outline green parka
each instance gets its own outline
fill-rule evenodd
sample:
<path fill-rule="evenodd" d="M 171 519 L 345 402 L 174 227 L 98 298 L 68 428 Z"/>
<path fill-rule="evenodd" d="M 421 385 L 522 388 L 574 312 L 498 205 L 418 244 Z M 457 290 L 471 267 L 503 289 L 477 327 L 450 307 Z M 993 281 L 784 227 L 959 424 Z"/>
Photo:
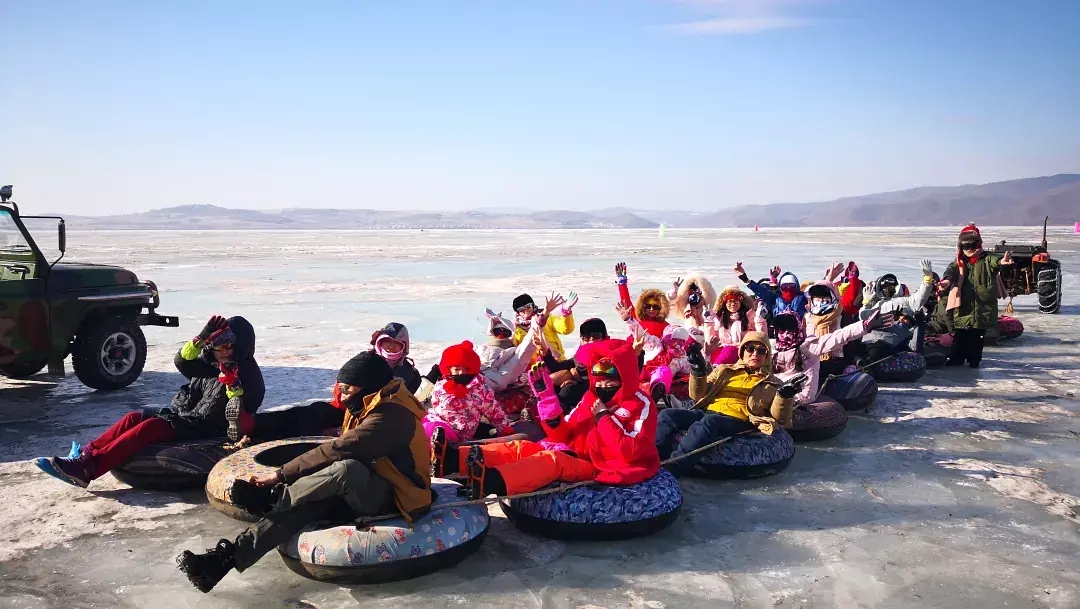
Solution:
<path fill-rule="evenodd" d="M 996 326 L 998 317 L 997 277 L 1001 267 L 1001 256 L 982 252 L 974 264 L 964 261 L 964 282 L 960 289 L 960 306 L 951 313 L 954 328 L 959 330 L 972 329 L 988 329 Z M 955 287 L 960 277 L 958 262 L 954 261 L 945 271 L 944 278 L 950 281 Z"/>

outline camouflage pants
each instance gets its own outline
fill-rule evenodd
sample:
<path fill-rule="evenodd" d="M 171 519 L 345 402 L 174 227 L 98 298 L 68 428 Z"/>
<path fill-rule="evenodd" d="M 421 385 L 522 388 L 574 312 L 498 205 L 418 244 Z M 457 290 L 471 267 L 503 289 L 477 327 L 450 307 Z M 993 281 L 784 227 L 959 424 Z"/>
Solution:
<path fill-rule="evenodd" d="M 242 571 L 253 565 L 263 556 L 301 531 L 305 526 L 318 521 L 335 520 L 345 522 L 363 516 L 376 516 L 396 511 L 391 486 L 364 464 L 353 460 L 337 461 L 322 470 L 302 478 L 287 487 L 281 499 L 272 512 L 240 534 L 236 539 L 235 561 L 237 570 Z"/>

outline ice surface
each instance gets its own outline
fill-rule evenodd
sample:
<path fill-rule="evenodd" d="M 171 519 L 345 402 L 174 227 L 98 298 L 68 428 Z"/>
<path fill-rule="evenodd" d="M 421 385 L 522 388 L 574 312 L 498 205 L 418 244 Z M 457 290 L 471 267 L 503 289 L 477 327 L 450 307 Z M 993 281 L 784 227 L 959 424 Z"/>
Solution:
<path fill-rule="evenodd" d="M 171 562 L 179 550 L 209 547 L 241 526 L 208 508 L 199 491 L 180 495 L 134 491 L 106 476 L 84 492 L 37 473 L 28 458 L 66 452 L 70 439 L 89 439 L 128 410 L 167 402 L 181 381 L 171 365 L 173 352 L 213 313 L 248 316 L 258 331 L 257 356 L 266 376 L 269 409 L 325 397 L 339 365 L 367 344 L 372 330 L 393 319 L 409 325 L 414 356 L 422 369 L 434 362 L 442 346 L 464 339 L 482 340 L 484 307 L 507 312 L 515 294 L 577 290 L 582 297 L 576 317 L 601 316 L 615 330 L 613 263 L 627 261 L 632 291 L 669 285 L 674 277 L 701 271 L 718 287 L 734 282 L 730 266 L 740 259 L 755 279 L 774 263 L 816 280 L 830 261 L 856 259 L 866 279 L 890 271 L 912 285 L 918 281 L 918 259 L 929 257 L 940 272 L 951 255 L 956 229 L 700 231 L 669 230 L 662 241 L 651 231 L 144 232 L 69 232 L 71 259 L 124 265 L 163 289 L 162 313 L 181 315 L 180 329 L 147 328 L 150 355 L 141 381 L 121 392 L 94 393 L 69 377 L 0 384 L 0 607 L 354 607 L 712 607 L 1080 607 L 1080 475 L 1077 371 L 1080 367 L 1080 239 L 1059 228 L 1051 235 L 1050 248 L 1066 269 L 1062 315 L 1038 315 L 1032 296 L 1015 302 L 1027 333 L 1008 345 L 989 349 L 982 371 L 931 371 L 919 384 L 884 386 L 874 407 L 853 417 L 845 433 L 831 441 L 800 446 L 791 467 L 779 476 L 752 482 L 684 481 L 685 509 L 675 526 L 649 539 L 599 544 L 548 541 L 521 534 L 492 506 L 493 527 L 480 552 L 457 567 L 422 579 L 384 586 L 345 588 L 308 581 L 287 571 L 273 554 L 243 575 L 231 575 L 209 596 L 196 592 Z M 987 241 L 1038 242 L 1038 229 L 983 229 Z"/>

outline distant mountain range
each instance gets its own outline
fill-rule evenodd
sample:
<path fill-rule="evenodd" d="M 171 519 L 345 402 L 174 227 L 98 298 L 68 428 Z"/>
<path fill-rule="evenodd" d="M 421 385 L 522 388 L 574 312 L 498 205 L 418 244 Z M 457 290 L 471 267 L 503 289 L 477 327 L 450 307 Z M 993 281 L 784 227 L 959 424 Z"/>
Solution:
<path fill-rule="evenodd" d="M 1050 216 L 1052 224 L 1070 224 L 1080 220 L 1080 173 L 1059 175 L 953 187 L 926 187 L 819 202 L 739 206 L 713 212 L 661 211 L 615 208 L 587 212 L 561 210 L 539 211 L 486 209 L 466 212 L 445 213 L 356 209 L 291 209 L 268 211 L 232 209 L 209 205 L 189 205 L 133 214 L 99 217 L 67 217 L 73 228 L 207 230 L 221 229 L 272 230 L 337 229 L 537 229 L 588 228 L 653 229 L 662 223 L 674 228 L 784 227 L 873 226 L 948 226 L 975 222 L 983 225 L 1016 226 L 1041 224 L 1044 216 Z"/>

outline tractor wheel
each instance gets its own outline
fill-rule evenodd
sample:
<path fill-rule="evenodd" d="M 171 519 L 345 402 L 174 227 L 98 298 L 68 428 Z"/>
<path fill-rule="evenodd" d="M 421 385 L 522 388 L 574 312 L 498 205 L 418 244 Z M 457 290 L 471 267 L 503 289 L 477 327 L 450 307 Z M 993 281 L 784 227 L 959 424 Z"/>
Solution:
<path fill-rule="evenodd" d="M 1036 267 L 1036 282 L 1040 311 L 1044 313 L 1053 314 L 1060 310 L 1062 280 L 1059 261 L 1051 260 L 1046 263 Z"/>
<path fill-rule="evenodd" d="M 46 361 L 39 364 L 17 364 L 15 363 L 0 365 L 0 375 L 10 378 L 19 379 L 26 378 L 38 373 L 46 366 Z"/>
<path fill-rule="evenodd" d="M 79 330 L 72 351 L 72 365 L 77 376 L 84 385 L 99 390 L 113 390 L 127 387 L 141 375 L 146 359 L 146 341 L 142 330 L 134 320 L 117 317 L 101 317 L 87 320 Z"/>

